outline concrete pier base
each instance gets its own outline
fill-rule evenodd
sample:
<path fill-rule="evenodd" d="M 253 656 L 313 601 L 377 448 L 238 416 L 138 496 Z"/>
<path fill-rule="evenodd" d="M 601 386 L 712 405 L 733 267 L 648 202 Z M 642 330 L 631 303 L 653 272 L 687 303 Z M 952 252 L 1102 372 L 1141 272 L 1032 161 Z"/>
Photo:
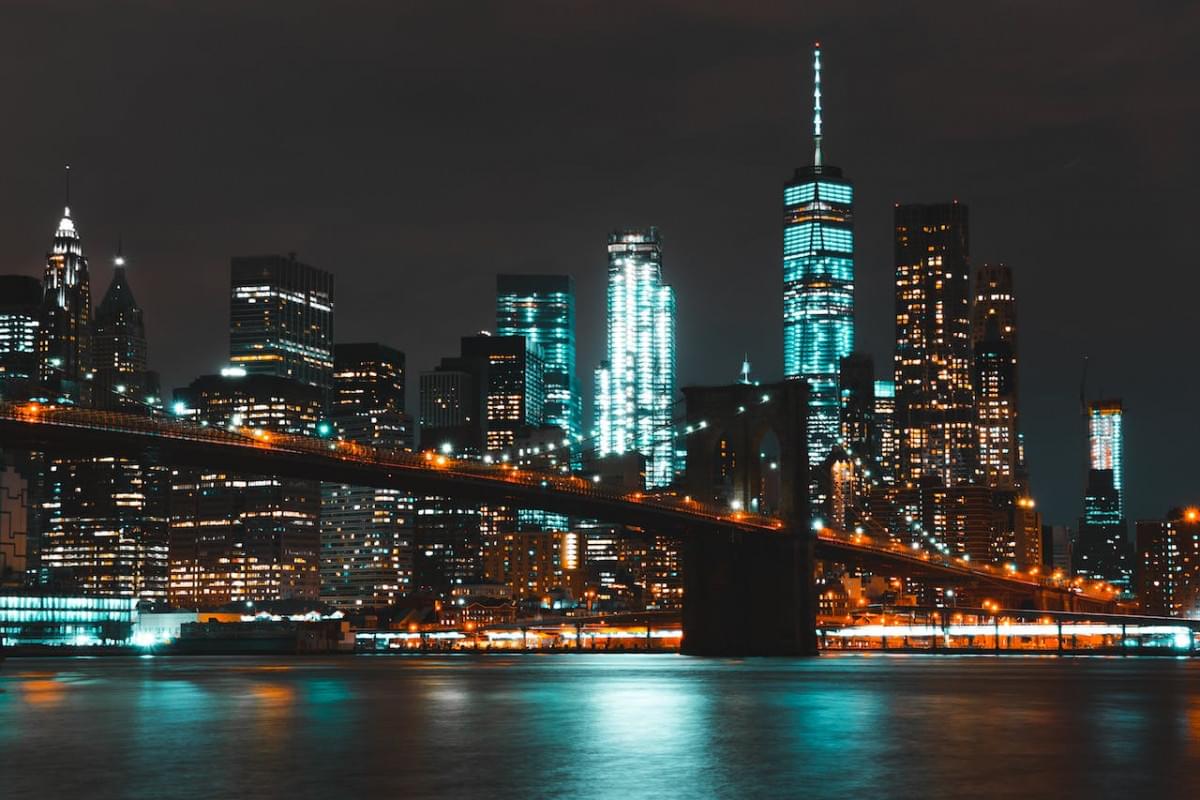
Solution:
<path fill-rule="evenodd" d="M 753 656 L 816 656 L 813 538 L 794 534 L 764 535 L 732 531 L 718 536 L 689 537 L 684 546 L 684 592 L 682 652 L 687 655 L 730 657 Z"/>

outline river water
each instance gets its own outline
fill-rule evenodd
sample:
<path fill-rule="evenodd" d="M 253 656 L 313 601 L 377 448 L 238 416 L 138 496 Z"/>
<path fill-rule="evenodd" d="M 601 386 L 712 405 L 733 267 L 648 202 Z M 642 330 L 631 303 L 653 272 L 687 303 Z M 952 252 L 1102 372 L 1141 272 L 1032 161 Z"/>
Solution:
<path fill-rule="evenodd" d="M 1200 796 L 1200 659 L 854 655 L 802 660 L 702 660 L 673 655 L 595 654 L 464 655 L 315 658 L 182 658 L 10 659 L 0 669 L 0 798 L 396 798 L 777 798 L 1132 798 Z"/>

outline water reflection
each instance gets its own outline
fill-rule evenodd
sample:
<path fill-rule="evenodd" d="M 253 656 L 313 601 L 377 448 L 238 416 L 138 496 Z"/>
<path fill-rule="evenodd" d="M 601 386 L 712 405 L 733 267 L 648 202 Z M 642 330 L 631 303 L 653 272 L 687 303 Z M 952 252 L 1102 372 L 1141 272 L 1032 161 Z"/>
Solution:
<path fill-rule="evenodd" d="M 998 659 L 982 657 L 827 657 L 815 660 L 706 661 L 670 655 L 463 655 L 430 657 L 295 659 L 107 659 L 33 662 L 0 671 L 0 759 L 4 797 L 286 797 L 292 800 L 337 796 L 458 797 L 838 797 L 1088 797 L 1198 796 L 1200 776 L 1200 661 L 1121 659 Z"/>

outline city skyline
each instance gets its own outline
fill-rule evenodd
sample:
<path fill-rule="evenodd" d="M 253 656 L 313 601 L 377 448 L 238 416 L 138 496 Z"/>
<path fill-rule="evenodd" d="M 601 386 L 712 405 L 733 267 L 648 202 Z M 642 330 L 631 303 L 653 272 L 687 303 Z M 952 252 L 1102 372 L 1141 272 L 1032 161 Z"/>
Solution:
<path fill-rule="evenodd" d="M 406 351 L 413 369 L 426 370 L 461 335 L 489 326 L 494 272 L 524 270 L 570 273 L 579 281 L 579 364 L 595 364 L 602 341 L 602 265 L 593 247 L 579 246 L 618 224 L 659 224 L 670 256 L 670 281 L 680 293 L 680 384 L 725 382 L 735 373 L 741 354 L 748 351 L 757 377 L 771 379 L 781 336 L 769 329 L 778 315 L 758 312 L 765 322 L 750 318 L 757 306 L 774 305 L 778 271 L 778 227 L 771 227 L 779 182 L 802 156 L 806 123 L 807 43 L 819 36 L 809 35 L 791 44 L 782 91 L 788 104 L 774 136 L 790 140 L 772 153 L 773 171 L 755 168 L 709 206 L 672 202 L 655 185 L 656 168 L 646 175 L 652 201 L 629 198 L 628 212 L 592 211 L 549 239 L 555 257 L 532 266 L 515 256 L 478 273 L 444 272 L 445 284 L 435 292 L 422 281 L 419 257 L 393 270 L 413 283 L 387 286 L 404 311 L 398 314 L 382 292 L 352 289 L 357 261 L 377 264 L 385 249 L 365 246 L 359 236 L 371 222 L 305 223 L 304 197 L 283 204 L 294 222 L 248 218 L 237 234 L 246 244 L 205 236 L 205 213 L 187 215 L 188 225 L 176 221 L 169 236 L 154 228 L 155 213 L 139 214 L 119 181 L 104 178 L 112 168 L 103 153 L 79 157 L 60 140 L 61 153 L 48 154 L 35 181 L 18 180 L 20 201 L 7 199 L 16 212 L 3 228 L 11 245 L 9 271 L 37 275 L 36 261 L 44 251 L 47 220 L 61 192 L 52 172 L 66 159 L 77 162 L 74 208 L 92 260 L 93 286 L 108 285 L 105 240 L 125 229 L 130 268 L 153 343 L 150 367 L 164 373 L 164 388 L 183 386 L 193 377 L 220 367 L 222 338 L 203 331 L 224 327 L 222 304 L 228 257 L 241 253 L 298 251 L 299 257 L 338 274 L 342 310 L 339 340 L 379 340 Z M 859 189 L 856 199 L 860 309 L 857 324 L 878 364 L 887 363 L 891 344 L 878 333 L 887 328 L 890 297 L 887 218 L 891 201 L 940 201 L 955 195 L 973 208 L 973 268 L 985 260 L 1013 263 L 1022 292 L 1022 428 L 1029 449 L 1033 490 L 1054 522 L 1077 518 L 1085 475 L 1082 463 L 1083 427 L 1078 421 L 1076 395 L 1081 355 L 1090 355 L 1096 390 L 1126 398 L 1128 409 L 1130 519 L 1159 516 L 1170 505 L 1186 501 L 1187 469 L 1180 456 L 1192 443 L 1167 433 L 1175 400 L 1158 396 L 1145 382 L 1152 372 L 1133 344 L 1162 338 L 1164 322 L 1150 318 L 1145 294 L 1122 294 L 1147 331 L 1122 323 L 1127 332 L 1117 339 L 1104 319 L 1118 309 L 1083 281 L 1085 272 L 1119 260 L 1124 240 L 1103 259 L 1088 258 L 1090 243 L 1058 217 L 1052 225 L 1061 257 L 1031 256 L 1047 233 L 1016 225 L 987 179 L 943 175 L 931 182 L 923 172 L 945 170 L 964 154 L 951 151 L 943 160 L 918 153 L 893 169 L 886 199 L 880 195 L 879 153 L 896 145 L 863 146 L 862 117 L 870 103 L 869 92 L 828 124 L 836 130 L 836 162 L 848 165 Z M 703 296 L 713 261 L 723 261 L 744 223 L 740 208 L 728 237 L 680 224 L 679 212 L 690 208 L 703 220 L 723 203 L 760 209 L 752 237 L 774 238 L 774 246 L 755 245 L 739 257 L 741 285 L 723 285 L 718 299 Z M 844 94 L 868 69 L 852 41 L 822 32 L 827 59 L 836 62 L 827 94 Z M 417 305 L 449 304 L 465 298 L 464 319 L 442 325 L 423 317 Z M 725 308 L 745 337 L 715 335 L 701 323 L 715 307 Z M 1046 285 L 1050 266 L 1078 292 L 1079 301 L 1064 305 Z M 477 230 L 467 238 L 476 250 L 503 250 L 507 235 Z M 1046 175 L 1026 173 L 1006 181 L 1009 190 L 1032 192 L 1048 185 Z M 972 159 L 1004 159 L 1004 146 L 994 143 L 973 150 Z M 1138 477 L 1138 466 L 1157 464 L 1155 481 Z M 181 263 L 208 265 L 180 277 Z M 1068 266 L 1064 251 L 1078 254 L 1079 267 Z M 181 279 L 175 289 L 164 295 L 169 276 Z M 906 101 L 928 112 L 934 104 L 912 99 Z M 27 229 L 16 225 L 30 216 L 41 222 Z M 549 206 L 528 204 L 524 209 L 535 215 Z M 1064 152 L 1062 141 L 1050 142 L 1055 157 Z M 144 177 L 136 177 L 139 192 L 151 188 Z M 960 95 L 955 102 L 973 108 L 973 99 Z M 403 236 L 392 235 L 393 244 L 408 245 Z M 1179 275 L 1184 296 L 1190 276 Z M 265 222 L 266 233 L 246 231 Z M 520 223 L 527 235 L 537 224 Z M 216 301 L 207 283 L 217 284 Z"/>

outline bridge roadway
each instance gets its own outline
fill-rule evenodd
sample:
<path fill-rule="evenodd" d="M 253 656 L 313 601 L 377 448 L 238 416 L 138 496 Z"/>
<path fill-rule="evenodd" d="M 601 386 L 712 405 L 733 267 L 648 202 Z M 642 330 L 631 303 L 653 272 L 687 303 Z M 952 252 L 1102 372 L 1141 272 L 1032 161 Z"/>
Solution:
<path fill-rule="evenodd" d="M 402 489 L 420 494 L 454 496 L 607 521 L 685 539 L 701 536 L 720 537 L 735 534 L 782 537 L 788 534 L 784 520 L 709 505 L 671 492 L 628 492 L 606 487 L 576 475 L 538 471 L 506 464 L 489 465 L 428 452 L 416 453 L 375 448 L 349 442 L 245 429 L 222 429 L 181 420 L 61 406 L 0 403 L 0 448 L 43 451 L 57 455 L 113 455 L 142 458 L 163 465 L 214 469 Z M 945 585 L 965 585 L 1006 596 L 1036 597 L 1041 607 L 1099 610 L 1115 607 L 1111 587 L 1085 586 L 1051 577 L 1027 574 L 905 547 L 874 537 L 826 528 L 817 531 L 813 544 L 815 558 L 859 566 L 885 575 L 933 579 Z"/>

